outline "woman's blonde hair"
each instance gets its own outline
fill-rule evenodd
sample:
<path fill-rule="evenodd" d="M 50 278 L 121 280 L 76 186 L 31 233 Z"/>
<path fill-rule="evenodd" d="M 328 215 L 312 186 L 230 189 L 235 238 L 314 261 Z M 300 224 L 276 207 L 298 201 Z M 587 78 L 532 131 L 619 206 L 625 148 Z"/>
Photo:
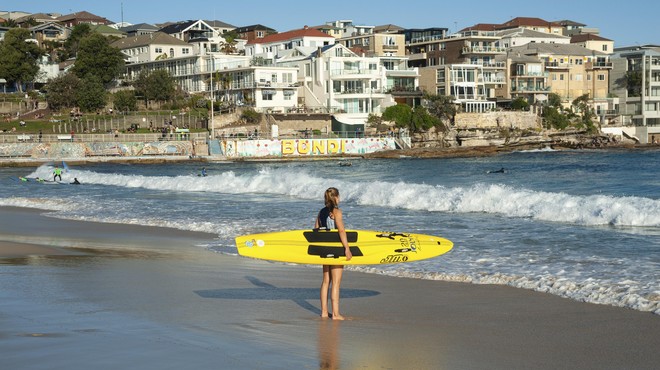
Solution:
<path fill-rule="evenodd" d="M 338 202 L 339 192 L 337 188 L 331 187 L 325 191 L 324 198 L 325 202 L 325 206 L 331 211 L 336 208 L 338 208 Z"/>

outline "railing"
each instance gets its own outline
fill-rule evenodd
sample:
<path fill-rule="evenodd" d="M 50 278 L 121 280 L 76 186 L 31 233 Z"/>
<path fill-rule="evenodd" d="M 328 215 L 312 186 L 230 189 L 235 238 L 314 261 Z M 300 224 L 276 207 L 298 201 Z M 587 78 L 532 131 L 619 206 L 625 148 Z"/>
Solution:
<path fill-rule="evenodd" d="M 188 141 L 192 140 L 199 141 L 205 141 L 209 134 L 204 132 L 198 133 L 167 132 L 167 133 L 132 134 L 116 133 L 94 134 L 24 134 L 0 134 L 0 143 L 34 143 L 79 142 L 89 143 L 92 142 L 146 142 L 169 141 Z"/>
<path fill-rule="evenodd" d="M 569 63 L 567 63 L 549 62 L 545 64 L 546 69 L 547 68 L 554 68 L 567 69 L 571 67 L 573 65 Z"/>
<path fill-rule="evenodd" d="M 518 71 L 514 71 L 512 74 L 513 77 L 549 77 L 549 72 L 524 72 L 518 73 Z"/>
<path fill-rule="evenodd" d="M 373 69 L 334 69 L 330 71 L 330 75 L 332 76 L 349 75 L 369 75 L 378 74 L 377 70 Z"/>
<path fill-rule="evenodd" d="M 500 47 L 464 47 L 463 49 L 463 53 L 468 53 L 466 54 L 475 53 L 506 53 L 506 48 Z"/>
<path fill-rule="evenodd" d="M 506 67 L 506 63 L 504 62 L 482 62 L 482 66 L 485 68 L 504 68 Z"/>

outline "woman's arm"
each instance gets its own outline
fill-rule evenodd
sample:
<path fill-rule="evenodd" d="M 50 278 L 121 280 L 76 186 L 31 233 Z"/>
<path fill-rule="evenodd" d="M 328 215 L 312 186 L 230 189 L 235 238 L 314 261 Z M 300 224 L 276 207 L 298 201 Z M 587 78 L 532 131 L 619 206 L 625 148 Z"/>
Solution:
<path fill-rule="evenodd" d="M 342 210 L 336 208 L 333 212 L 335 224 L 339 234 L 341 242 L 345 249 L 346 260 L 349 261 L 352 257 L 352 253 L 351 253 L 349 245 L 347 241 L 347 237 L 343 220 Z"/>

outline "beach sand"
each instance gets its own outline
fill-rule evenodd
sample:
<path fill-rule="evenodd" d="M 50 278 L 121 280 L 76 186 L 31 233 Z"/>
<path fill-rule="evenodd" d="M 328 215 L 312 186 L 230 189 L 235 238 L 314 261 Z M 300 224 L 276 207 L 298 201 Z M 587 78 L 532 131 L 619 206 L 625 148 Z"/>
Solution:
<path fill-rule="evenodd" d="M 660 316 L 621 308 L 582 303 L 546 294 L 503 286 L 463 284 L 389 277 L 346 270 L 343 278 L 341 308 L 348 321 L 338 322 L 319 318 L 318 290 L 321 276 L 319 267 L 279 264 L 211 252 L 202 246 L 213 239 L 213 235 L 158 228 L 63 220 L 42 216 L 43 211 L 0 207 L 0 368 L 5 369 L 313 369 L 633 369 L 653 369 L 660 365 Z"/>

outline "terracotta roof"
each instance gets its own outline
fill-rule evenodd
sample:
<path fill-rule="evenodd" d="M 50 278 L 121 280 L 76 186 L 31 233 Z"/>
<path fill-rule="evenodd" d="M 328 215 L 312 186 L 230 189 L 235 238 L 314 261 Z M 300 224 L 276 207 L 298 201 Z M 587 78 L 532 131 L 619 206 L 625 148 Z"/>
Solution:
<path fill-rule="evenodd" d="M 388 25 L 384 25 L 376 26 L 374 29 L 374 33 L 399 33 L 399 32 L 404 30 L 405 29 L 401 27 L 393 24 L 386 24 Z"/>
<path fill-rule="evenodd" d="M 295 39 L 299 39 L 303 37 L 320 37 L 332 39 L 334 40 L 334 37 L 330 36 L 323 32 L 317 29 L 306 27 L 301 29 L 284 32 L 280 33 L 272 34 L 260 39 L 248 42 L 248 44 L 266 44 Z"/>
<path fill-rule="evenodd" d="M 472 25 L 474 26 L 467 27 L 459 31 L 459 32 L 478 31 L 495 31 L 498 26 L 501 26 L 497 24 L 495 24 L 477 23 L 479 24 Z"/>
<path fill-rule="evenodd" d="M 544 20 L 540 18 L 528 17 L 516 17 L 502 24 L 497 27 L 499 29 L 511 28 L 524 27 L 561 27 L 560 23 L 551 22 Z"/>
<path fill-rule="evenodd" d="M 86 11 L 79 11 L 81 12 L 70 13 L 72 14 L 63 15 L 57 18 L 55 18 L 59 21 L 65 21 L 77 19 L 91 19 L 102 20 L 108 22 L 106 18 L 95 15 Z"/>
<path fill-rule="evenodd" d="M 613 41 L 595 34 L 588 33 L 584 33 L 582 34 L 576 34 L 571 37 L 571 43 L 579 43 L 589 41 Z"/>
<path fill-rule="evenodd" d="M 15 19 L 16 22 L 19 23 L 27 22 L 29 19 L 33 19 L 38 22 L 43 21 L 41 22 L 50 21 L 55 21 L 56 18 L 49 14 L 41 13 L 34 13 L 36 14 L 32 14 Z"/>
<path fill-rule="evenodd" d="M 565 27 L 567 26 L 580 27 L 586 27 L 586 24 L 584 24 L 570 20 L 558 20 L 560 21 L 555 21 L 553 22 Z"/>

